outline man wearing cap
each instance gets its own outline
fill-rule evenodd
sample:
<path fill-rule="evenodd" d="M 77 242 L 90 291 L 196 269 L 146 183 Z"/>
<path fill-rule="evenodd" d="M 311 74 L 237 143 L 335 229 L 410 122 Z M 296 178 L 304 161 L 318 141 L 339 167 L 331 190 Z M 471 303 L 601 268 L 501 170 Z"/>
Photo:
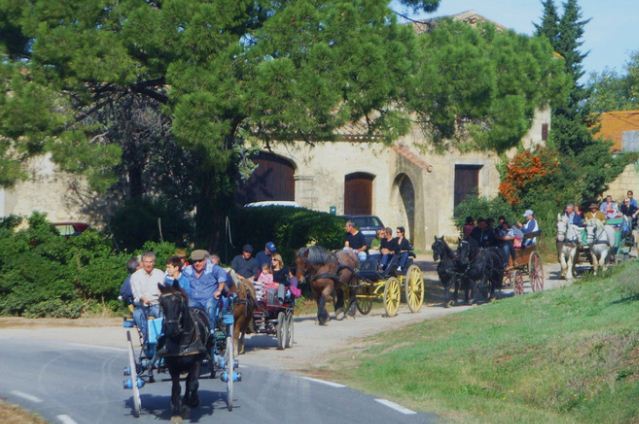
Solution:
<path fill-rule="evenodd" d="M 260 268 L 255 258 L 252 257 L 253 247 L 249 244 L 245 244 L 242 249 L 242 253 L 234 257 L 231 263 L 231 267 L 235 272 L 243 277 L 248 279 L 252 279 L 256 277 L 260 269 Z"/>
<path fill-rule="evenodd" d="M 275 244 L 271 240 L 265 244 L 265 250 L 258 252 L 255 258 L 257 262 L 260 271 L 264 265 L 271 265 L 272 258 L 272 254 L 276 253 L 277 251 Z"/>
<path fill-rule="evenodd" d="M 526 234 L 534 232 L 539 231 L 539 227 L 535 218 L 534 217 L 534 212 L 530 209 L 525 211 L 523 215 L 526 219 L 526 223 L 520 223 L 519 226 L 524 234 Z M 536 243 L 536 237 L 532 237 L 534 238 L 525 239 L 523 243 L 524 246 L 528 246 Z"/>
<path fill-rule="evenodd" d="M 193 269 L 193 273 L 188 276 L 191 289 L 191 294 L 189 298 L 189 306 L 199 308 L 205 310 L 209 316 L 211 331 L 215 330 L 219 307 L 219 301 L 225 286 L 229 278 L 227 273 L 218 265 L 211 265 L 210 269 L 207 273 L 207 267 L 209 254 L 206 250 L 198 249 L 191 252 L 191 259 Z"/>
<path fill-rule="evenodd" d="M 134 272 L 131 276 L 131 290 L 135 307 L 133 314 L 134 321 L 141 332 L 145 342 L 147 339 L 148 329 L 148 325 L 147 321 L 150 316 L 157 317 L 161 317 L 161 312 L 159 304 L 160 291 L 158 285 L 164 285 L 164 273 L 155 267 L 156 256 L 154 252 L 147 251 L 141 256 L 141 268 Z"/>

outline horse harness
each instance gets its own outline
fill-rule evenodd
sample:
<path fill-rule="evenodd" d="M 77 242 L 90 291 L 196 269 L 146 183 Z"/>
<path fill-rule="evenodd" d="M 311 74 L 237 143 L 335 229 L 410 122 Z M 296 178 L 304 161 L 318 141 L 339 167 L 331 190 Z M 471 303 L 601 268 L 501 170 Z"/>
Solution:
<path fill-rule="evenodd" d="M 176 343 L 173 339 L 167 338 L 165 334 L 162 337 L 164 343 L 157 352 L 161 356 L 171 356 L 176 357 L 197 355 L 206 352 L 206 346 L 202 345 L 200 327 L 197 322 L 202 320 L 195 317 L 204 313 L 198 308 L 190 308 L 186 306 L 188 312 L 193 323 L 193 329 L 190 331 L 191 335 L 190 340 L 183 341 L 184 337 L 180 336 L 180 343 Z M 184 332 L 182 323 L 185 308 L 180 308 L 177 318 L 170 320 L 165 318 L 163 322 L 163 327 L 167 324 L 177 324 L 180 332 L 183 336 Z M 175 296 L 174 293 L 160 295 L 161 297 L 170 296 Z"/>

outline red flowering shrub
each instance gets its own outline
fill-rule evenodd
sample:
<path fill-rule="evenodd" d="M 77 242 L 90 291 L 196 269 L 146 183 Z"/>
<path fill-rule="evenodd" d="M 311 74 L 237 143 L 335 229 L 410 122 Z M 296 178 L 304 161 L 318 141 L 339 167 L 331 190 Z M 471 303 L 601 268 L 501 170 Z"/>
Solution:
<path fill-rule="evenodd" d="M 560 163 L 556 151 L 546 148 L 542 148 L 534 151 L 523 151 L 519 153 L 507 164 L 505 172 L 499 187 L 499 191 L 509 204 L 513 205 L 518 205 L 532 187 L 542 182 L 546 177 L 558 172 Z"/>

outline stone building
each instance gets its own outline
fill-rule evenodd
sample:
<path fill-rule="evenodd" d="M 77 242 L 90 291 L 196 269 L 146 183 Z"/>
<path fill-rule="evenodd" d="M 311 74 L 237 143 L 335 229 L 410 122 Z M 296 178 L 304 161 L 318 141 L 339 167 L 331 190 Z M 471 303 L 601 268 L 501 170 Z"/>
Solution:
<path fill-rule="evenodd" d="M 337 142 L 309 144 L 302 142 L 274 145 L 269 153 L 265 151 L 257 158 L 258 168 L 247 185 L 251 190 L 244 193 L 243 202 L 274 200 L 295 201 L 303 207 L 328 212 L 334 207 L 338 215 L 378 215 L 387 226 L 406 226 L 409 237 L 417 248 L 425 249 L 434 235 L 457 236 L 457 231 L 452 220 L 454 207 L 468 195 L 493 196 L 497 194 L 500 179 L 496 166 L 499 161 L 498 156 L 492 153 L 448 151 L 438 154 L 428 143 L 421 131 L 415 125 L 412 131 L 389 146 L 366 139 L 355 125 L 341 133 Z M 522 140 L 522 145 L 528 148 L 544 142 L 547 136 L 550 122 L 550 110 L 538 110 L 531 128 Z"/>

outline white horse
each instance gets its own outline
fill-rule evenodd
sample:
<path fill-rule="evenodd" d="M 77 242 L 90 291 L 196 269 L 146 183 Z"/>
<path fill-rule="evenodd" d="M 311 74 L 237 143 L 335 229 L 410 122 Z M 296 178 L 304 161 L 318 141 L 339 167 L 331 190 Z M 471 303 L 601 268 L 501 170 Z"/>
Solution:
<path fill-rule="evenodd" d="M 576 274 L 575 270 L 576 264 L 576 256 L 580 242 L 580 230 L 578 226 L 569 223 L 567 217 L 558 214 L 557 219 L 557 233 L 556 244 L 558 257 L 561 267 L 561 277 L 571 281 Z"/>
<path fill-rule="evenodd" d="M 590 250 L 594 275 L 597 275 L 598 268 L 602 267 L 604 273 L 607 269 L 607 265 L 609 254 L 614 249 L 615 229 L 612 225 L 605 225 L 597 219 L 586 220 L 587 242 Z"/>

